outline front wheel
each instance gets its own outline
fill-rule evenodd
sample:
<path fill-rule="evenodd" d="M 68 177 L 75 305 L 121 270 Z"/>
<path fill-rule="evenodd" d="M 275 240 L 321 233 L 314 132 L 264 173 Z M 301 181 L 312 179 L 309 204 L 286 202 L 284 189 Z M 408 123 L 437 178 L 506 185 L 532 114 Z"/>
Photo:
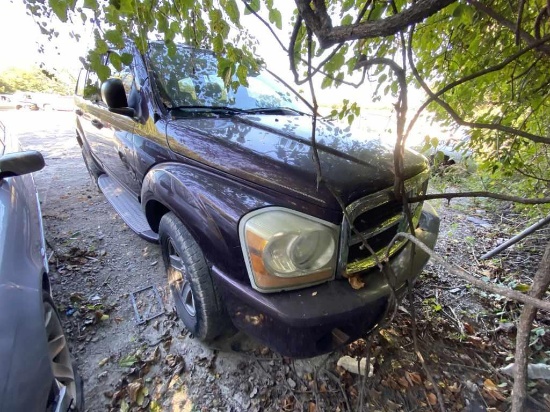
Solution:
<path fill-rule="evenodd" d="M 210 341 L 222 334 L 230 322 L 225 313 L 206 261 L 201 249 L 189 232 L 171 211 L 162 217 L 159 228 L 159 235 L 162 254 L 168 278 L 169 285 L 174 301 L 177 313 L 187 329 L 196 337 L 203 341 Z"/>

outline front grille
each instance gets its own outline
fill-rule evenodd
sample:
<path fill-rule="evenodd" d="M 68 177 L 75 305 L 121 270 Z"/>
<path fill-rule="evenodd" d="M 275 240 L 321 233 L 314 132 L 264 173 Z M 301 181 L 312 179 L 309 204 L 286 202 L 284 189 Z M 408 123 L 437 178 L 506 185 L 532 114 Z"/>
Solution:
<path fill-rule="evenodd" d="M 394 199 L 393 188 L 389 188 L 355 201 L 346 208 L 347 214 L 353 224 L 354 229 L 350 228 L 347 244 L 348 245 L 345 272 L 347 276 L 370 269 L 377 265 L 377 260 L 384 260 L 388 254 L 388 247 L 392 239 L 397 233 L 409 230 L 409 226 L 401 202 Z M 426 190 L 428 170 L 410 179 L 405 182 L 405 189 L 409 197 L 423 194 Z M 414 227 L 418 224 L 422 207 L 421 203 L 409 204 Z M 396 253 L 405 246 L 407 240 L 399 239 L 392 247 L 389 253 L 390 257 Z M 363 245 L 364 240 L 375 253 L 377 258 Z"/>

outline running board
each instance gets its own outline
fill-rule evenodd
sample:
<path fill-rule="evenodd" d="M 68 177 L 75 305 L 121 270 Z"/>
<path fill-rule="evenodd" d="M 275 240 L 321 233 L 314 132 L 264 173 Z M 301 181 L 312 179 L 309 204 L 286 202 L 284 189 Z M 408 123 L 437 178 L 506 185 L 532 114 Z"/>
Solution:
<path fill-rule="evenodd" d="M 98 184 L 101 190 L 107 199 L 127 225 L 142 238 L 151 242 L 158 243 L 158 235 L 150 227 L 143 212 L 142 212 L 140 203 L 121 185 L 117 181 L 105 174 L 101 174 L 98 179 Z"/>

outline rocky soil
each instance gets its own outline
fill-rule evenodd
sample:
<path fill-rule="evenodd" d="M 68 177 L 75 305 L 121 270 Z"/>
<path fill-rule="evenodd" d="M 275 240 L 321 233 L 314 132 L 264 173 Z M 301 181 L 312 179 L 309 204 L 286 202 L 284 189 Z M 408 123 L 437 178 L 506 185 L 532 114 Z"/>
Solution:
<path fill-rule="evenodd" d="M 332 354 L 308 360 L 294 360 L 282 357 L 240 333 L 207 346 L 193 339 L 177 319 L 167 290 L 159 248 L 141 239 L 127 227 L 90 180 L 75 139 L 73 114 L 66 112 L 11 112 L 0 112 L 0 119 L 11 133 L 18 135 L 24 148 L 40 150 L 46 158 L 47 167 L 34 175 L 42 205 L 46 237 L 50 251 L 50 273 L 56 301 L 62 312 L 72 351 L 85 384 L 86 411 L 278 411 L 437 410 L 438 393 L 447 410 L 507 410 L 512 379 L 498 369 L 513 362 L 514 323 L 519 315 L 518 304 L 473 289 L 458 279 L 449 276 L 438 265 L 428 265 L 420 280 L 411 306 L 407 300 L 402 301 L 391 321 L 374 333 L 370 350 L 368 340 L 360 340 Z M 500 282 L 520 290 L 527 289 L 541 254 L 540 242 L 550 234 L 547 228 L 491 261 L 480 261 L 478 257 L 524 227 L 525 223 L 508 209 L 488 210 L 479 202 L 438 203 L 443 227 L 437 251 L 454 263 L 493 282 Z M 535 362 L 550 363 L 550 321 L 547 314 L 538 315 L 532 342 Z M 369 352 L 375 375 L 365 380 L 335 365 L 342 355 L 365 357 Z M 531 380 L 531 410 L 550 410 L 550 386 L 544 380 Z M 416 355 L 412 331 L 414 327 L 427 368 L 423 368 Z M 143 324 L 136 323 L 136 309 L 140 314 L 159 315 Z"/>

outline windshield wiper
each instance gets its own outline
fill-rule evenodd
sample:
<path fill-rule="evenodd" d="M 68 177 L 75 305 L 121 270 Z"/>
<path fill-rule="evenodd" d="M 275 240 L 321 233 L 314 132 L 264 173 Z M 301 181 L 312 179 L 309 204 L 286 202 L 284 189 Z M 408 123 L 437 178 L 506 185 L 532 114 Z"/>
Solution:
<path fill-rule="evenodd" d="M 205 112 L 210 113 L 217 113 L 236 114 L 240 114 L 248 112 L 241 109 L 231 107 L 223 106 L 214 106 L 192 105 L 183 105 L 181 106 L 167 107 L 168 112 L 175 110 L 184 111 L 188 111 L 196 113 L 201 113 Z"/>
<path fill-rule="evenodd" d="M 298 110 L 288 107 L 265 107 L 261 108 L 256 108 L 244 110 L 245 113 L 250 114 L 271 114 L 290 115 L 294 114 L 303 115 L 307 115 L 307 113 L 302 112 Z"/>

